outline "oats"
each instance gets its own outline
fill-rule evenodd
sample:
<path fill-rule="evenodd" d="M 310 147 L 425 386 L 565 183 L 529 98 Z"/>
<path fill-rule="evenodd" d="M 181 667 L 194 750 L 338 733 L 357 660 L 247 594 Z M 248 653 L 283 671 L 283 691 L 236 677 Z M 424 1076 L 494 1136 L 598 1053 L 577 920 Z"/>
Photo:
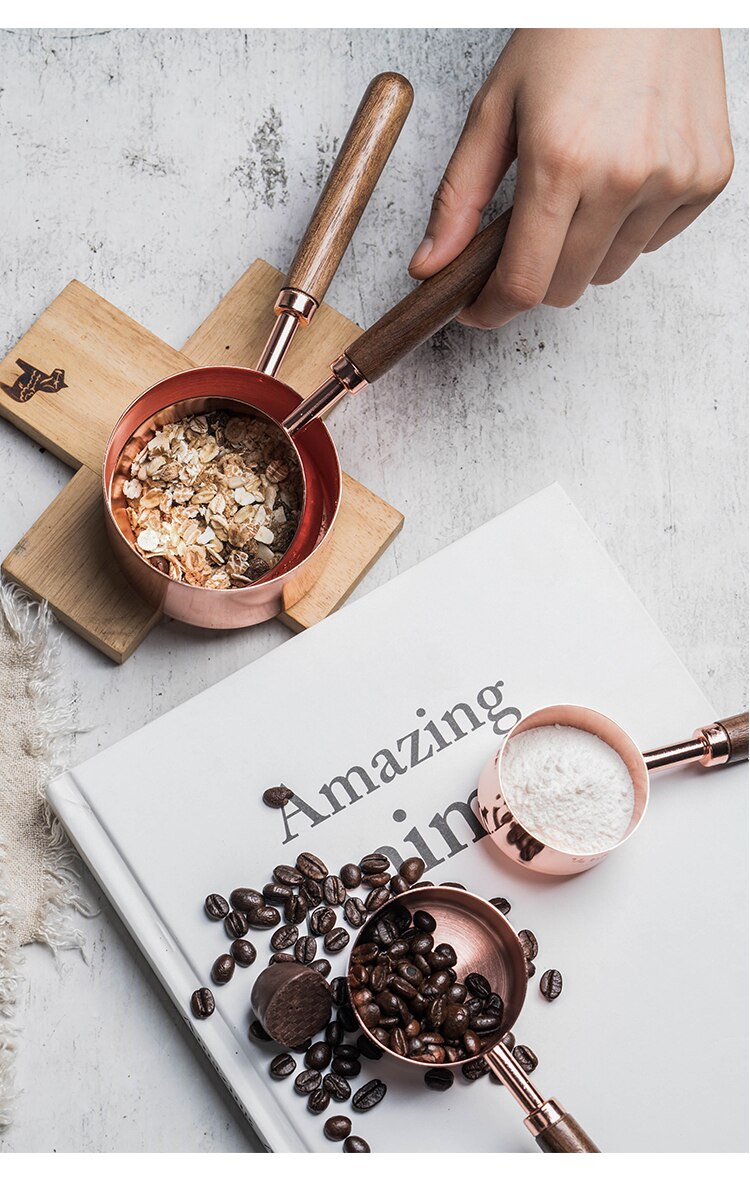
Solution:
<path fill-rule="evenodd" d="M 302 486 L 298 464 L 283 435 L 274 426 L 256 418 L 216 411 L 163 425 L 122 470 L 125 511 L 139 551 L 161 572 L 185 583 L 220 590 L 246 586 L 260 579 L 279 562 L 295 534 L 301 510 Z"/>
<path fill-rule="evenodd" d="M 139 480 L 134 478 L 126 480 L 123 485 L 123 493 L 126 498 L 131 499 L 136 499 L 140 497 L 142 492 L 142 486 Z"/>
<path fill-rule="evenodd" d="M 148 529 L 141 532 L 136 540 L 138 545 L 144 552 L 153 552 L 157 551 L 160 545 L 160 537 L 154 530 Z"/>

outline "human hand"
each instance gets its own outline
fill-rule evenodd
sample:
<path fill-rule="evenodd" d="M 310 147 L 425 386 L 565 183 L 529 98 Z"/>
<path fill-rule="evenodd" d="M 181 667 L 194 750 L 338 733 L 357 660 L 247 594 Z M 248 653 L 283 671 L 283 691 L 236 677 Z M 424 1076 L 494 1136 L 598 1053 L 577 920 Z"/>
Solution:
<path fill-rule="evenodd" d="M 654 251 L 685 229 L 719 194 L 732 175 L 733 155 L 728 123 L 721 41 L 718 30 L 613 30 L 520 30 L 514 33 L 471 106 L 466 123 L 437 192 L 425 235 L 410 264 L 410 273 L 419 280 L 430 276 L 454 259 L 475 235 L 483 212 L 515 157 L 518 162 L 513 214 L 497 267 L 476 301 L 458 317 L 463 324 L 484 328 L 497 327 L 541 303 L 563 308 L 576 302 L 589 284 L 607 284 L 619 278 L 643 252 Z"/>

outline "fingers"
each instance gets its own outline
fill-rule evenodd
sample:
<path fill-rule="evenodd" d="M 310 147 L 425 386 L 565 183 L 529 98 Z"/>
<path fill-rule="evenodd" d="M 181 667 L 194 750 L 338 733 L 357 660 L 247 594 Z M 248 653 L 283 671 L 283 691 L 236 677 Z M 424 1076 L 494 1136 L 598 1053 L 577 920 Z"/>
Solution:
<path fill-rule="evenodd" d="M 644 251 L 647 245 L 676 210 L 678 205 L 673 201 L 649 205 L 630 214 L 623 223 L 607 252 L 591 279 L 592 284 L 598 285 L 608 284 L 617 280 L 629 269 Z"/>
<path fill-rule="evenodd" d="M 451 261 L 466 247 L 478 230 L 482 212 L 493 196 L 515 156 L 512 100 L 506 100 L 503 90 L 496 87 L 490 96 L 480 92 L 471 107 L 464 128 L 436 193 L 424 238 L 411 260 L 409 271 L 416 279 L 429 277 Z"/>
<path fill-rule="evenodd" d="M 698 204 L 684 205 L 680 207 L 668 217 L 644 247 L 642 252 L 651 252 L 658 249 L 683 231 L 710 205 L 710 201 Z"/>
<path fill-rule="evenodd" d="M 524 166 L 519 158 L 519 170 L 513 212 L 503 248 L 497 266 L 477 300 L 459 316 L 459 321 L 468 326 L 490 328 L 502 326 L 522 311 L 531 309 L 543 301 L 552 281 L 580 196 L 575 180 L 564 173 L 553 178 L 547 172 L 532 165 Z"/>

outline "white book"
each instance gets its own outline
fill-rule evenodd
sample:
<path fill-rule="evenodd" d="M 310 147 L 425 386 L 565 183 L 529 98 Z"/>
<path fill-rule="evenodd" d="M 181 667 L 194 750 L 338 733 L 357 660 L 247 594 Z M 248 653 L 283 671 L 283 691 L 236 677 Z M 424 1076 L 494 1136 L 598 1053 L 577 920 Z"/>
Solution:
<path fill-rule="evenodd" d="M 543 705 L 570 702 L 594 706 L 622 724 L 644 750 L 678 740 L 726 709 L 714 711 L 559 486 L 545 490 L 58 779 L 49 788 L 50 802 L 166 989 L 266 1145 L 273 1150 L 336 1150 L 293 1088 L 293 1079 L 275 1083 L 267 1072 L 274 1049 L 248 1041 L 251 984 L 268 956 L 268 933 L 253 932 L 259 960 L 216 991 L 217 1011 L 209 1020 L 195 1021 L 188 1007 L 193 989 L 208 984 L 212 960 L 229 945 L 222 927 L 203 913 L 205 895 L 268 882 L 272 867 L 310 849 L 334 868 L 385 845 L 403 857 L 423 853 L 433 882 L 458 881 L 485 897 L 506 896 L 515 928 L 531 927 L 540 942 L 537 971 L 514 1033 L 541 1058 L 533 1079 L 545 1097 L 558 1097 L 604 1151 L 744 1150 L 747 1146 L 746 1004 L 747 882 L 747 778 L 742 766 L 707 772 L 697 766 L 654 777 L 648 816 L 631 840 L 597 868 L 567 880 L 536 876 L 505 860 L 480 829 L 469 803 L 483 765 L 518 714 Z M 355 1087 L 377 1075 L 388 1084 L 388 1095 L 375 1110 L 351 1118 L 374 1151 L 534 1151 L 513 1097 L 486 1078 L 470 1085 L 459 1076 L 448 1093 L 429 1091 L 418 1069 L 385 1059 L 365 1062 Z M 283 781 L 305 802 L 282 813 L 261 804 L 262 791 Z M 539 995 L 538 977 L 550 966 L 564 973 L 564 994 L 551 1005 Z M 333 975 L 344 971 L 345 954 L 333 957 Z"/>

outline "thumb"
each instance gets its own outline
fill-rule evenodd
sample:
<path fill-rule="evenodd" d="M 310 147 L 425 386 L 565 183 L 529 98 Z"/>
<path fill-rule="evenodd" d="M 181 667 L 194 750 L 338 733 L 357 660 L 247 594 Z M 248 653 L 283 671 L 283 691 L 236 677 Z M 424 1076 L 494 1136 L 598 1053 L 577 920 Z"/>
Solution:
<path fill-rule="evenodd" d="M 410 275 L 419 279 L 431 276 L 455 258 L 477 234 L 483 211 L 492 198 L 516 155 L 514 110 L 512 96 L 501 93 L 496 80 L 490 90 L 482 89 L 472 103 L 464 128 L 435 195 L 424 238 L 412 257 L 409 267 Z"/>

